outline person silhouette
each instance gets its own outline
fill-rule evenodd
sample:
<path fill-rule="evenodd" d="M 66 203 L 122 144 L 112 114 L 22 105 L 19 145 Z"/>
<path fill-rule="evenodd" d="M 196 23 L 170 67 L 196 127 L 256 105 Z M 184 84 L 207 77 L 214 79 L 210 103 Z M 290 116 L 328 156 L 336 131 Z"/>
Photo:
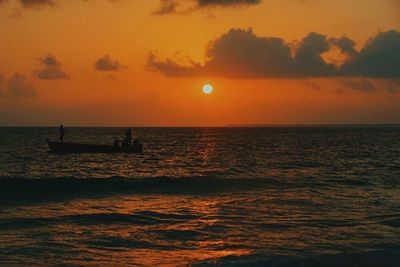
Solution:
<path fill-rule="evenodd" d="M 120 148 L 120 141 L 117 139 L 115 139 L 114 142 L 114 147 L 116 148 Z"/>
<path fill-rule="evenodd" d="M 139 142 L 138 138 L 135 138 L 134 142 L 133 140 L 133 148 L 136 149 L 138 148 L 140 143 Z"/>
<path fill-rule="evenodd" d="M 132 132 L 130 127 L 125 133 L 126 138 L 125 141 L 127 145 L 130 145 L 132 141 Z"/>
<path fill-rule="evenodd" d="M 61 143 L 63 143 L 64 136 L 65 134 L 65 130 L 63 126 L 64 125 L 60 125 L 59 130 L 59 138 Z"/>

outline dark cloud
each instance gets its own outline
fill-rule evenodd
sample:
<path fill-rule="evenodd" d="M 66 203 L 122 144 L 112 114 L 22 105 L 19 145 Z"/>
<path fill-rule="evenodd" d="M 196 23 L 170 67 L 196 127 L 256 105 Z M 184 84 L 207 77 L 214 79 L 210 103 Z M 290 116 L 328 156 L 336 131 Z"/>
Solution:
<path fill-rule="evenodd" d="M 61 68 L 57 67 L 45 67 L 44 69 L 38 70 L 34 72 L 36 76 L 40 79 L 47 80 L 54 80 L 65 79 L 69 79 L 70 77 L 68 74 L 61 70 Z"/>
<path fill-rule="evenodd" d="M 35 96 L 37 94 L 35 89 L 32 84 L 30 84 L 27 80 L 26 76 L 18 73 L 15 73 L 7 82 L 4 76 L 0 75 L 0 97 L 16 98 L 31 97 Z"/>
<path fill-rule="evenodd" d="M 161 15 L 179 13 L 187 13 L 194 10 L 206 8 L 211 7 L 232 7 L 254 5 L 259 4 L 263 0 L 190 0 L 192 1 L 186 0 L 160 0 L 160 6 L 153 14 Z"/>
<path fill-rule="evenodd" d="M 163 61 L 157 60 L 153 53 L 150 57 L 147 64 L 169 76 L 220 76 L 234 78 L 287 77 L 324 76 L 333 72 L 333 66 L 325 63 L 321 57 L 321 54 L 329 49 L 329 43 L 325 36 L 314 33 L 311 33 L 300 42 L 297 52 L 294 57 L 291 52 L 292 48 L 289 44 L 285 43 L 283 39 L 274 37 L 259 37 L 254 34 L 252 30 L 231 29 L 229 32 L 223 35 L 209 45 L 206 54 L 207 62 L 202 65 L 198 63 L 191 62 L 190 66 L 183 66 L 176 63 L 170 59 Z"/>
<path fill-rule="evenodd" d="M 47 6 L 52 6 L 55 4 L 53 0 L 20 0 L 21 5 L 25 8 L 39 8 Z"/>
<path fill-rule="evenodd" d="M 188 67 L 180 65 L 169 59 L 167 59 L 163 61 L 159 61 L 156 54 L 151 52 L 148 56 L 146 68 L 150 71 L 159 71 L 163 73 L 168 76 L 186 77 L 189 76 L 196 76 L 200 75 L 200 71 L 202 67 L 200 64 L 195 64 L 197 63 L 192 62 L 192 65 Z"/>
<path fill-rule="evenodd" d="M 207 74 L 220 73 L 220 76 L 237 77 L 283 76 L 288 72 L 293 72 L 294 64 L 291 54 L 291 49 L 282 39 L 273 37 L 269 38 L 260 38 L 255 35 L 251 29 L 247 30 L 232 29 L 211 44 L 206 52 L 206 56 L 209 60 L 203 68 L 203 72 Z"/>
<path fill-rule="evenodd" d="M 295 67 L 293 74 L 297 76 L 313 77 L 317 77 L 332 76 L 335 71 L 335 67 L 333 64 L 329 64 L 325 62 L 321 55 L 326 52 L 330 51 L 330 44 L 326 37 L 327 36 L 312 32 L 307 35 L 300 43 L 297 49 L 296 53 L 294 57 Z"/>
<path fill-rule="evenodd" d="M 39 60 L 43 66 L 43 68 L 39 70 L 34 71 L 34 73 L 39 79 L 50 80 L 65 79 L 69 79 L 70 75 L 63 71 L 61 67 L 61 63 L 56 59 L 56 57 L 49 53 L 45 57 L 39 58 Z"/>
<path fill-rule="evenodd" d="M 337 46 L 340 50 L 343 53 L 348 55 L 349 56 L 353 57 L 358 54 L 357 50 L 355 48 L 356 43 L 352 40 L 349 38 L 345 36 L 344 36 L 340 38 L 331 38 L 330 40 L 331 44 Z"/>
<path fill-rule="evenodd" d="M 155 11 L 152 13 L 156 15 L 172 14 L 177 12 L 179 3 L 175 0 L 161 0 L 159 8 Z"/>
<path fill-rule="evenodd" d="M 207 6 L 225 6 L 244 5 L 253 5 L 261 3 L 261 0 L 197 0 L 197 2 L 198 6 L 202 7 Z"/>
<path fill-rule="evenodd" d="M 99 71 L 119 71 L 127 68 L 127 67 L 123 65 L 116 60 L 110 59 L 112 58 L 108 55 L 104 55 L 104 56 L 97 60 L 97 61 L 94 66 L 95 66 L 95 69 Z"/>
<path fill-rule="evenodd" d="M 262 0 L 160 0 L 159 6 L 157 10 L 152 13 L 154 14 L 161 15 L 165 14 L 186 13 L 198 9 L 202 9 L 210 7 L 217 7 L 242 6 L 255 5 L 261 3 Z M 27 9 L 40 9 L 46 7 L 51 7 L 57 5 L 62 1 L 59 0 L 17 0 L 20 6 Z M 0 0 L 0 4 L 7 2 L 7 0 Z M 109 0 L 109 2 L 115 2 L 118 0 Z M 88 2 L 88 0 L 82 0 L 80 1 Z"/>
<path fill-rule="evenodd" d="M 400 33 L 395 30 L 380 33 L 370 39 L 360 51 L 355 50 L 355 42 L 346 36 L 338 39 L 330 38 L 324 35 L 312 32 L 300 41 L 296 47 L 287 43 L 283 39 L 275 37 L 260 37 L 254 34 L 252 30 L 232 29 L 208 45 L 205 56 L 206 60 L 203 64 L 197 63 L 192 61 L 185 65 L 171 59 L 159 60 L 153 52 L 148 58 L 147 67 L 152 70 L 157 70 L 168 76 L 215 76 L 246 79 L 257 78 L 304 78 L 327 77 L 338 77 L 342 76 L 372 78 L 400 78 Z M 330 51 L 334 47 L 338 47 L 340 51 L 349 57 L 343 65 L 335 65 L 327 62 L 323 59 L 323 54 Z"/>
<path fill-rule="evenodd" d="M 393 30 L 385 32 L 381 32 L 375 36 L 369 39 L 365 46 L 361 50 L 354 59 L 347 63 L 343 67 L 344 74 L 380 78 L 400 78 L 400 32 Z"/>
<path fill-rule="evenodd" d="M 51 54 L 50 53 L 48 54 L 44 57 L 39 59 L 41 63 L 47 66 L 59 66 L 61 65 L 59 61 Z"/>
<path fill-rule="evenodd" d="M 232 29 L 228 32 L 209 45 L 206 54 L 207 62 L 203 65 L 192 61 L 189 66 L 182 66 L 170 59 L 163 61 L 158 60 L 153 53 L 148 57 L 148 66 L 153 69 L 159 70 L 168 76 L 219 76 L 237 78 L 276 77 L 280 77 L 284 76 L 294 68 L 294 62 L 291 53 L 291 49 L 281 38 L 259 38 L 250 30 Z"/>
<path fill-rule="evenodd" d="M 41 9 L 47 7 L 52 7 L 60 4 L 61 1 L 59 0 L 16 0 L 16 1 L 22 8 L 29 9 Z M 0 4 L 7 2 L 7 0 L 0 0 Z M 110 0 L 110 2 L 114 2 L 117 0 Z M 86 2 L 89 0 L 83 0 L 82 1 Z"/>

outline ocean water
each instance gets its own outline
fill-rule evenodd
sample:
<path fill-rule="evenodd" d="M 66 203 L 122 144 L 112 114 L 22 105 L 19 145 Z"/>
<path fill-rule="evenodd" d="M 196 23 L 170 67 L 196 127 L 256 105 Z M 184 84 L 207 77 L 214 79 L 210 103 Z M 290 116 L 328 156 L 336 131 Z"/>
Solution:
<path fill-rule="evenodd" d="M 400 266 L 400 126 L 365 127 L 217 128 L 133 128 L 133 133 L 146 145 L 144 154 L 77 154 L 61 155 L 48 153 L 45 138 L 57 140 L 58 128 L 0 128 L 0 266 L 249 266 Z M 66 141 L 111 144 L 116 137 L 123 137 L 124 128 L 66 128 Z"/>

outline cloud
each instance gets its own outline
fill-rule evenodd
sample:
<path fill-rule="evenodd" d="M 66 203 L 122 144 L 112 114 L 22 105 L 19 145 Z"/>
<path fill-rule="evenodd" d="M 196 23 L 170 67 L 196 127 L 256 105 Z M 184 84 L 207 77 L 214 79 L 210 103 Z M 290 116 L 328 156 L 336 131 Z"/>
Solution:
<path fill-rule="evenodd" d="M 171 77 L 175 76 L 178 77 L 199 76 L 200 71 L 202 67 L 200 64 L 194 63 L 190 66 L 189 67 L 180 65 L 169 59 L 167 59 L 163 61 L 159 61 L 156 54 L 152 52 L 150 52 L 148 56 L 147 61 L 146 68 L 150 71 L 159 71 L 163 73 L 167 76 L 171 76 Z"/>
<path fill-rule="evenodd" d="M 376 78 L 400 78 L 400 33 L 395 30 L 379 33 L 375 36 L 370 38 L 363 48 L 358 52 L 355 48 L 355 42 L 346 36 L 338 39 L 328 37 L 319 33 L 311 32 L 296 45 L 291 45 L 278 37 L 259 37 L 250 29 L 246 30 L 233 28 L 209 44 L 205 54 L 205 63 L 190 61 L 185 65 L 171 59 L 160 60 L 153 52 L 149 54 L 147 62 L 148 69 L 158 71 L 168 76 L 215 76 L 242 79 L 267 78 L 306 78 L 329 77 L 353 77 Z M 322 56 L 337 46 L 340 51 L 348 56 L 344 64 L 338 65 L 326 62 Z"/>
<path fill-rule="evenodd" d="M 47 6 L 52 6 L 55 4 L 53 0 L 20 0 L 20 4 L 25 8 L 39 8 Z"/>
<path fill-rule="evenodd" d="M 33 85 L 28 82 L 26 76 L 18 73 L 15 73 L 7 82 L 4 76 L 0 75 L 0 97 L 15 98 L 32 97 L 36 95 L 37 95 L 37 93 Z"/>
<path fill-rule="evenodd" d="M 99 71 L 118 71 L 126 69 L 127 67 L 123 65 L 116 60 L 110 59 L 112 58 L 108 55 L 104 55 L 104 56 L 97 60 L 94 66 L 95 66 L 95 69 Z"/>
<path fill-rule="evenodd" d="M 400 32 L 395 30 L 389 30 L 391 31 L 381 32 L 368 40 L 366 44 L 354 58 L 343 67 L 345 74 L 379 78 L 400 78 Z"/>
<path fill-rule="evenodd" d="M 16 0 L 15 2 L 21 7 L 27 9 L 41 9 L 47 7 L 52 7 L 60 5 L 61 0 Z M 6 0 L 0 0 L 0 4 L 7 2 L 9 2 Z M 113 2 L 117 0 L 115 0 L 110 0 L 110 2 Z M 86 2 L 89 0 L 80 0 Z"/>
<path fill-rule="evenodd" d="M 321 90 L 321 85 L 318 83 L 314 81 L 310 80 L 306 80 L 304 83 L 304 85 L 314 90 L 317 90 L 315 91 Z"/>
<path fill-rule="evenodd" d="M 69 79 L 70 75 L 63 71 L 61 67 L 61 63 L 57 60 L 55 56 L 49 53 L 45 56 L 41 58 L 39 58 L 39 60 L 43 66 L 42 70 L 38 70 L 34 71 L 34 73 L 39 79 L 50 80 L 65 79 Z"/>
<path fill-rule="evenodd" d="M 160 71 L 168 76 L 218 76 L 234 78 L 278 77 L 284 76 L 294 68 L 294 62 L 291 53 L 291 49 L 281 38 L 259 38 L 250 30 L 232 29 L 210 44 L 206 52 L 206 64 L 202 64 L 191 61 L 189 66 L 184 66 L 177 63 L 170 59 L 161 61 L 157 59 L 155 55 L 151 54 L 148 59 L 148 68 Z"/>
<path fill-rule="evenodd" d="M 390 94 L 396 94 L 400 92 L 400 88 L 398 85 L 397 87 L 393 86 L 389 86 L 387 89 L 387 92 Z"/>
<path fill-rule="evenodd" d="M 53 55 L 49 53 L 50 54 L 48 54 L 44 57 L 39 59 L 41 63 L 47 66 L 60 66 L 61 64 Z"/>
<path fill-rule="evenodd" d="M 360 79 L 347 79 L 340 81 L 340 84 L 345 88 L 347 88 L 351 90 L 356 91 L 367 93 L 372 93 L 376 91 L 377 89 L 375 85 L 369 80 L 362 78 Z"/>
<path fill-rule="evenodd" d="M 391 80 L 389 83 L 389 84 L 386 89 L 387 93 L 394 95 L 395 94 L 400 93 L 400 79 L 396 80 Z"/>
<path fill-rule="evenodd" d="M 197 0 L 197 2 L 198 6 L 202 7 L 209 6 L 226 6 L 245 5 L 253 5 L 261 3 L 261 0 Z"/>
<path fill-rule="evenodd" d="M 152 13 L 156 15 L 172 14 L 177 12 L 178 6 L 179 5 L 177 1 L 175 0 L 161 0 L 159 8 L 155 11 Z"/>
<path fill-rule="evenodd" d="M 181 14 L 188 13 L 195 10 L 208 8 L 215 7 L 234 7 L 243 6 L 256 5 L 262 2 L 262 0 L 160 0 L 159 8 L 152 13 L 157 15 L 174 14 Z M 51 7 L 55 6 L 60 5 L 61 0 L 15 0 L 22 8 L 29 9 L 41 9 L 45 7 Z M 0 4 L 7 2 L 7 0 L 0 0 Z M 118 1 L 116 0 L 109 0 L 110 3 Z M 84 2 L 90 2 L 87 0 L 80 0 Z"/>
<path fill-rule="evenodd" d="M 335 71 L 335 67 L 333 64 L 329 64 L 325 62 L 321 55 L 324 53 L 329 51 L 331 45 L 326 36 L 324 35 L 313 32 L 311 32 L 301 41 L 299 46 L 294 57 L 295 67 L 292 74 L 300 76 L 311 77 L 321 77 L 332 76 Z"/>
<path fill-rule="evenodd" d="M 184 14 L 194 10 L 207 8 L 214 7 L 233 7 L 255 5 L 261 3 L 262 0 L 190 0 L 192 1 L 184 0 L 160 0 L 160 4 L 157 10 L 152 13 L 157 15 L 174 14 L 179 13 Z"/>
<path fill-rule="evenodd" d="M 343 53 L 351 57 L 352 57 L 358 54 L 357 50 L 355 48 L 356 43 L 352 40 L 349 38 L 345 36 L 344 36 L 340 38 L 331 38 L 330 41 L 331 44 L 337 46 L 340 50 Z"/>

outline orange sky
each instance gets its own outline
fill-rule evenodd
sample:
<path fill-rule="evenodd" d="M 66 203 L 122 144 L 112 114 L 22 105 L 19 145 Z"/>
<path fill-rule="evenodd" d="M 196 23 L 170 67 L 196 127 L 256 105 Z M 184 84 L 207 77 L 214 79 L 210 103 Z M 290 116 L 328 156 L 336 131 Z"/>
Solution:
<path fill-rule="evenodd" d="M 355 41 L 357 50 L 361 50 L 368 39 L 390 30 L 400 31 L 400 0 L 335 0 L 265 0 L 258 4 L 246 5 L 198 7 L 195 0 L 186 0 L 178 6 L 177 14 L 153 14 L 160 6 L 160 0 L 80 1 L 55 0 L 42 5 L 24 6 L 17 0 L 2 0 L 0 4 L 0 126 L 22 125 L 39 126 L 45 125 L 124 126 L 219 126 L 230 124 L 257 124 L 268 123 L 280 124 L 379 123 L 400 123 L 400 76 L 382 77 L 364 75 L 353 75 L 326 77 L 292 77 L 288 75 L 279 77 L 236 77 L 214 74 L 172 77 L 148 67 L 148 55 L 155 52 L 158 62 L 165 62 L 169 59 L 180 66 L 188 66 L 191 60 L 203 65 L 207 63 L 205 52 L 211 47 L 210 42 L 217 40 L 232 28 L 246 30 L 250 28 L 257 38 L 270 37 L 280 37 L 294 49 L 299 46 L 300 41 L 311 32 L 321 33 L 329 38 L 339 38 L 345 35 Z M 109 55 L 110 62 L 106 62 L 105 70 L 95 69 L 95 63 L 105 55 Z M 214 93 L 206 96 L 200 89 L 206 82 L 213 85 Z M 323 57 L 336 60 L 339 56 L 334 53 Z"/>

